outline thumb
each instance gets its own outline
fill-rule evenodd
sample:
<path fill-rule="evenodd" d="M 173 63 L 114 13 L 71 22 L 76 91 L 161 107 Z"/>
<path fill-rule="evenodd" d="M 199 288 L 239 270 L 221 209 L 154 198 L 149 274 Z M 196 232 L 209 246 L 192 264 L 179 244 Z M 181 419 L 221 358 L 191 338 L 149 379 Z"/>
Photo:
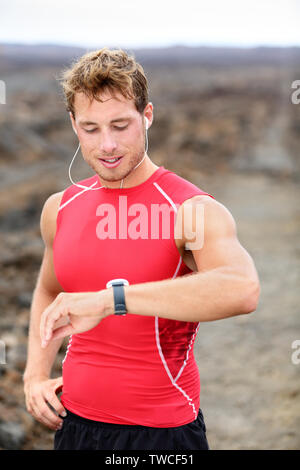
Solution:
<path fill-rule="evenodd" d="M 63 380 L 62 376 L 56 379 L 55 388 L 55 393 L 57 394 L 61 392 L 63 385 Z"/>

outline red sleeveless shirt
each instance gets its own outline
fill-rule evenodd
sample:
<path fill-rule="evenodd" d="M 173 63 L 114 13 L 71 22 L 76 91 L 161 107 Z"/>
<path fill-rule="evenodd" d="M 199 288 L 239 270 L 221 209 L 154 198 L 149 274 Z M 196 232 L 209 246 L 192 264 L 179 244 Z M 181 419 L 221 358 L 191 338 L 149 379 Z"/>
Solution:
<path fill-rule="evenodd" d="M 198 369 L 193 352 L 193 346 L 200 323 L 160 319 L 158 310 L 153 316 L 145 316 L 128 313 L 124 316 L 110 315 L 89 331 L 71 336 L 63 363 L 63 391 L 61 399 L 64 406 L 72 412 L 87 419 L 112 423 L 158 427 L 172 427 L 184 425 L 196 419 L 200 405 L 200 382 Z M 177 209 L 186 200 L 196 195 L 206 194 L 213 197 L 185 179 L 160 166 L 147 180 L 136 186 L 128 188 L 89 190 L 72 185 L 64 191 L 57 218 L 57 227 L 53 247 L 54 265 L 57 279 L 66 292 L 90 292 L 105 289 L 109 280 L 122 278 L 133 284 L 170 279 L 192 272 L 183 262 L 174 241 L 174 231 Z M 101 186 L 100 178 L 96 175 L 77 183 L 92 188 Z"/>

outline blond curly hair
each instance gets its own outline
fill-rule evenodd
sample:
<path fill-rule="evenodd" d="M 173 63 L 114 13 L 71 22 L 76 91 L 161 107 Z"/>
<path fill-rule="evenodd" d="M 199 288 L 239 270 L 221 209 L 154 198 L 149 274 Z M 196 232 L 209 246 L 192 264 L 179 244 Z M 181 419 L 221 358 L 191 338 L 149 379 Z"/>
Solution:
<path fill-rule="evenodd" d="M 103 48 L 101 49 L 87 53 L 72 64 L 70 68 L 65 69 L 59 78 L 62 86 L 67 111 L 71 112 L 75 119 L 74 101 L 76 93 L 83 92 L 91 99 L 93 98 L 102 102 L 98 95 L 102 91 L 109 90 L 113 96 L 117 90 L 127 99 L 133 99 L 137 110 L 142 113 L 148 102 L 148 82 L 142 67 L 133 56 L 127 54 L 124 50 L 118 49 L 113 49 Z"/>

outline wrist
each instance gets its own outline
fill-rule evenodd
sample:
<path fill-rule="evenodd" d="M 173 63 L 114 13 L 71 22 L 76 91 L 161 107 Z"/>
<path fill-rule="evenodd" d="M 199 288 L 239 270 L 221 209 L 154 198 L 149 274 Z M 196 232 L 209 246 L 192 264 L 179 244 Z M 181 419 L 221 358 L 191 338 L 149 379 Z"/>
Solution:
<path fill-rule="evenodd" d="M 23 376 L 23 381 L 24 385 L 25 385 L 30 382 L 35 381 L 47 380 L 49 379 L 49 375 L 45 374 L 37 374 L 35 373 L 29 374 L 25 372 Z"/>
<path fill-rule="evenodd" d="M 104 289 L 100 291 L 100 300 L 102 308 L 104 318 L 106 317 L 114 314 L 114 300 L 113 289 L 111 286 L 110 288 Z"/>

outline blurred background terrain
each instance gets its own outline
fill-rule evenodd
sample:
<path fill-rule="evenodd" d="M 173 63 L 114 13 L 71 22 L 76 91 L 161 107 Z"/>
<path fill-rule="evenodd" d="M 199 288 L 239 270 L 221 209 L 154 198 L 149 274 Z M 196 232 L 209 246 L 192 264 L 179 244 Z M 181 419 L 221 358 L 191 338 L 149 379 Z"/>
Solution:
<path fill-rule="evenodd" d="M 154 106 L 154 121 L 149 133 L 149 155 L 155 163 L 175 172 L 211 194 L 231 211 L 236 221 L 239 240 L 254 259 L 261 282 L 261 295 L 257 312 L 248 315 L 200 325 L 195 350 L 201 381 L 201 407 L 206 421 L 208 441 L 212 449 L 297 449 L 300 445 L 300 365 L 292 363 L 292 342 L 300 337 L 299 301 L 300 157 L 300 104 L 293 104 L 291 98 L 293 81 L 300 80 L 300 47 L 260 47 L 248 48 L 182 47 L 131 50 L 146 70 L 150 86 L 150 98 Z M 53 45 L 33 46 L 0 44 L 0 78 L 6 84 L 6 104 L 0 104 L 0 339 L 6 346 L 6 364 L 0 365 L 0 449 L 52 449 L 54 434 L 35 421 L 26 411 L 23 392 L 22 376 L 25 365 L 30 304 L 43 253 L 43 245 L 39 225 L 41 210 L 48 196 L 69 186 L 68 167 L 78 144 L 64 107 L 62 95 L 57 79 L 59 72 L 87 49 Z M 94 173 L 78 156 L 72 168 L 73 181 L 78 181 Z M 53 376 L 60 376 L 66 342 L 53 368 Z"/>

